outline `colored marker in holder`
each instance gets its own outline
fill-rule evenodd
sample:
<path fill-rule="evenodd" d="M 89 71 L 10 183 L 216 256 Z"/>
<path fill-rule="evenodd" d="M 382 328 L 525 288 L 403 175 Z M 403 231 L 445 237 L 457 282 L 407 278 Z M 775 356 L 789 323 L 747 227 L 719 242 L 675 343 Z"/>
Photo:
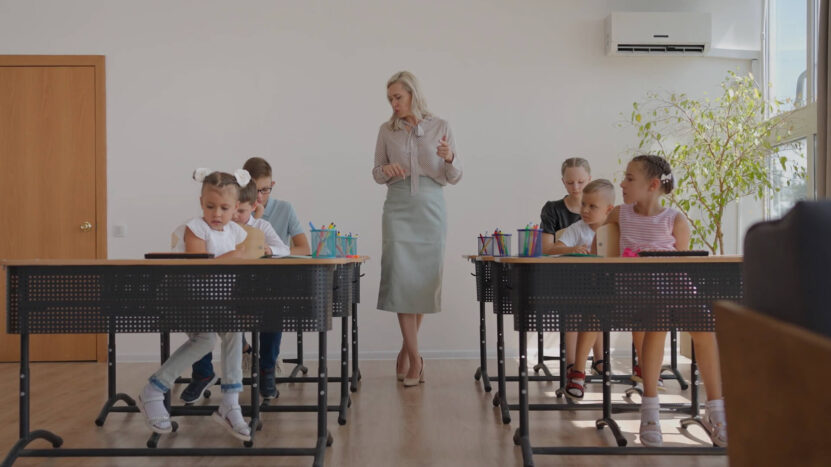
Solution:
<path fill-rule="evenodd" d="M 506 234 L 498 230 L 494 232 L 493 237 L 495 245 L 493 253 L 494 253 L 494 256 L 511 256 L 511 234 Z"/>
<path fill-rule="evenodd" d="M 312 247 L 312 257 L 317 258 L 334 258 L 337 254 L 337 245 L 336 241 L 337 237 L 337 231 L 334 229 L 311 229 Z"/>
<path fill-rule="evenodd" d="M 348 235 L 338 235 L 336 241 L 337 257 L 352 257 L 357 256 L 357 236 L 353 236 L 351 233 Z"/>
<path fill-rule="evenodd" d="M 542 247 L 541 242 L 542 234 L 542 230 L 537 228 L 527 228 L 525 229 L 518 229 L 518 255 L 524 257 L 537 257 L 542 256 Z"/>
<path fill-rule="evenodd" d="M 494 236 L 486 236 L 480 235 L 477 239 L 477 256 L 494 256 Z"/>

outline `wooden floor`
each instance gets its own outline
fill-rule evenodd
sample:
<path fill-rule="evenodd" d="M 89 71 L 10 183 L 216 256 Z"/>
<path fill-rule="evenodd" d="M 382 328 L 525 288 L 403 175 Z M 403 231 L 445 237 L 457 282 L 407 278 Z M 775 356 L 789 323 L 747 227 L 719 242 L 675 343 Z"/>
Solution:
<path fill-rule="evenodd" d="M 520 450 L 511 441 L 519 420 L 516 412 L 510 425 L 503 425 L 491 402 L 492 394 L 486 394 L 472 376 L 478 363 L 472 360 L 428 360 L 425 366 L 426 383 L 417 388 L 404 388 L 395 379 L 393 361 L 362 361 L 363 380 L 360 392 L 352 394 L 353 403 L 346 426 L 337 424 L 337 414 L 330 413 L 328 420 L 334 443 L 326 455 L 326 466 L 522 466 Z M 149 432 L 138 414 L 112 414 L 101 429 L 92 424 L 106 396 L 106 368 L 104 363 L 41 363 L 32 365 L 32 429 L 48 429 L 65 438 L 64 447 L 143 447 Z M 569 444 L 591 446 L 612 445 L 611 433 L 594 429 L 595 412 L 531 412 L 531 438 L 534 445 Z M 311 458 L 214 458 L 175 458 L 22 458 L 14 465 L 25 466 L 206 466 L 311 465 Z M 314 413 L 264 413 L 265 426 L 255 441 L 257 446 L 313 445 L 315 429 Z M 615 465 L 727 466 L 725 456 L 662 456 L 570 457 L 535 456 L 535 465 Z M 210 419 L 201 417 L 179 417 L 180 431 L 162 440 L 159 447 L 236 447 L 241 446 Z M 0 364 L 0 454 L 4 457 L 18 436 L 18 367 L 14 364 Z M 134 395 L 155 368 L 153 364 L 127 363 L 118 365 L 119 390 Z M 693 427 L 687 435 L 679 430 L 678 422 L 665 414 L 662 424 L 666 445 L 709 445 L 702 430 Z M 281 402 L 315 403 L 315 384 L 279 385 Z M 554 383 L 530 383 L 530 402 L 553 402 Z M 637 414 L 615 415 L 631 444 L 636 444 Z M 670 380 L 663 402 L 686 401 L 690 390 L 683 392 Z M 586 400 L 599 400 L 600 384 L 589 385 Z M 330 385 L 330 404 L 337 404 L 337 384 Z M 509 383 L 508 392 L 512 402 L 516 401 L 516 383 Z M 614 400 L 621 400 L 623 386 L 614 386 Z M 37 441 L 31 447 L 48 447 L 47 442 Z M 510 361 L 510 374 L 515 374 L 516 362 Z M 489 370 L 495 375 L 495 362 Z"/>

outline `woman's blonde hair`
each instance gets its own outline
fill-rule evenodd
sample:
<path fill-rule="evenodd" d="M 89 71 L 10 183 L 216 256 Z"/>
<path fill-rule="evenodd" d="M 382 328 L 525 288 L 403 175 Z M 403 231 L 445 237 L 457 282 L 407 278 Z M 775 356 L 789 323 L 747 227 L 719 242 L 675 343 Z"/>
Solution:
<path fill-rule="evenodd" d="M 410 110 L 417 120 L 421 120 L 432 115 L 427 108 L 426 100 L 421 90 L 417 79 L 410 71 L 401 71 L 396 73 L 388 80 L 386 88 L 396 83 L 400 83 L 411 96 L 411 106 Z M 393 130 L 403 129 L 402 118 L 397 118 L 394 111 L 389 121 L 390 125 Z"/>

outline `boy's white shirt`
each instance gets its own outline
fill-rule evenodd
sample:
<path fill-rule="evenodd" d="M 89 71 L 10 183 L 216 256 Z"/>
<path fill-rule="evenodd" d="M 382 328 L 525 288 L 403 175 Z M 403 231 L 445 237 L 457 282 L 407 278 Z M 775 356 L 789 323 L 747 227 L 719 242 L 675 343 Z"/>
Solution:
<path fill-rule="evenodd" d="M 592 245 L 595 233 L 588 224 L 581 220 L 564 229 L 559 241 L 569 247 L 579 246 Z"/>
<path fill-rule="evenodd" d="M 270 248 L 273 256 L 286 256 L 290 255 L 290 249 L 280 238 L 270 223 L 262 218 L 257 219 L 252 215 L 250 215 L 247 224 L 264 232 L 266 243 Z"/>

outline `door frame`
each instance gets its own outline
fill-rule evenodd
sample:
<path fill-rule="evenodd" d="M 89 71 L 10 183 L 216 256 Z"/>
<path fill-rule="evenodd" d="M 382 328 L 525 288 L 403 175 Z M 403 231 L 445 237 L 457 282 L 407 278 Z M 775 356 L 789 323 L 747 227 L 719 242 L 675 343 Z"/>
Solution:
<path fill-rule="evenodd" d="M 107 259 L 107 234 L 108 230 L 107 217 L 106 142 L 106 89 L 105 56 L 101 55 L 0 55 L 0 67 L 18 66 L 43 67 L 56 67 L 60 66 L 77 67 L 92 67 L 94 71 L 95 83 L 95 212 L 95 221 L 96 259 Z M 99 334 L 96 338 L 96 355 L 98 363 L 107 361 L 107 334 Z"/>

